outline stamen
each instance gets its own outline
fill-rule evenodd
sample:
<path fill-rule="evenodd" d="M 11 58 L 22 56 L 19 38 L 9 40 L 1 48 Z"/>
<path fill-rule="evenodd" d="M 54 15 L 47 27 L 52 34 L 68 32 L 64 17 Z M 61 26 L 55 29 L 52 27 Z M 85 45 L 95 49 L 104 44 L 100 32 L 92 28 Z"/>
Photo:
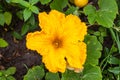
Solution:
<path fill-rule="evenodd" d="M 52 43 L 52 45 L 56 48 L 58 48 L 62 47 L 62 40 L 57 38 L 55 38 Z"/>

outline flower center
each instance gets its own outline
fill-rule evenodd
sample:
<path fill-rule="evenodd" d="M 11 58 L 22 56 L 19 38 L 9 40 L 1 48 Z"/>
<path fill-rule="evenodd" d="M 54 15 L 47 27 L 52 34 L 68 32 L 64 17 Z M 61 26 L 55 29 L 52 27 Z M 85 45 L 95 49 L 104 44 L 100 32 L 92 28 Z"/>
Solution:
<path fill-rule="evenodd" d="M 55 47 L 53 48 L 58 48 L 62 47 L 62 40 L 57 38 L 55 38 L 52 43 L 52 45 Z"/>

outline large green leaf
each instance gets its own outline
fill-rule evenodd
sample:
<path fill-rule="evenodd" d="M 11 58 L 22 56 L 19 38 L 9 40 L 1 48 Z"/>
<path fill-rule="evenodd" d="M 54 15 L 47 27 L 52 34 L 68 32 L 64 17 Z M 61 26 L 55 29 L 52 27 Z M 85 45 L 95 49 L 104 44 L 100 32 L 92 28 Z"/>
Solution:
<path fill-rule="evenodd" d="M 60 80 L 81 80 L 81 74 L 79 73 L 75 73 L 74 71 L 70 70 L 66 70 L 66 72 L 62 74 L 62 79 Z"/>
<path fill-rule="evenodd" d="M 8 44 L 4 39 L 0 38 L 0 47 L 7 47 L 8 45 Z"/>
<path fill-rule="evenodd" d="M 84 68 L 82 80 L 102 80 L 102 76 L 100 68 L 97 66 L 93 66 L 89 64 L 87 64 L 87 66 L 86 64 Z"/>
<path fill-rule="evenodd" d="M 40 66 L 37 66 L 33 67 L 33 68 L 28 70 L 27 74 L 25 75 L 23 80 L 40 80 L 44 77 L 45 73 L 43 68 Z"/>
<path fill-rule="evenodd" d="M 98 60 L 101 56 L 102 45 L 101 45 L 99 41 L 98 41 L 96 36 L 92 36 L 88 35 L 85 37 L 85 42 L 87 45 L 87 57 L 86 64 L 98 65 Z"/>
<path fill-rule="evenodd" d="M 64 8 L 67 6 L 68 0 L 61 0 L 63 1 L 59 0 L 53 0 L 53 1 L 50 5 L 50 6 L 51 9 L 55 9 L 59 11 L 63 11 L 63 7 Z"/>
<path fill-rule="evenodd" d="M 91 5 L 87 5 L 84 9 L 84 12 L 87 16 L 88 14 L 88 20 L 90 24 L 94 24 L 96 20 L 96 8 L 95 7 Z"/>
<path fill-rule="evenodd" d="M 45 80 L 60 80 L 59 73 L 55 73 L 47 72 L 45 78 Z"/>
<path fill-rule="evenodd" d="M 87 5 L 84 9 L 84 12 L 87 16 L 88 14 L 88 20 L 90 24 L 94 24 L 96 22 L 100 25 L 101 25 L 108 28 L 112 27 L 114 23 L 113 24 L 115 17 L 116 19 L 116 15 L 118 12 L 118 8 L 116 2 L 116 0 L 99 0 L 98 2 L 99 8 L 97 11 L 95 7 L 91 5 Z"/>

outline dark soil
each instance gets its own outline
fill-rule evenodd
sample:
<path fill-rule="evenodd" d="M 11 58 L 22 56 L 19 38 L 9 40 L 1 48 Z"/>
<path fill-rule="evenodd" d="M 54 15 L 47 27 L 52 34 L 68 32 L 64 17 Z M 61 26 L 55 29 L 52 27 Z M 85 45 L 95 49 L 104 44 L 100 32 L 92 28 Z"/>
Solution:
<path fill-rule="evenodd" d="M 3 31 L 3 27 L 0 27 L 0 37 L 4 38 L 9 44 L 9 46 L 5 48 L 0 48 L 0 70 L 5 69 L 6 69 L 13 66 L 16 67 L 17 70 L 14 76 L 16 79 L 17 80 L 23 80 L 24 75 L 27 73 L 27 68 L 30 68 L 36 65 L 40 65 L 41 63 L 41 57 L 38 53 L 37 55 L 37 52 L 28 50 L 26 47 L 25 43 L 26 43 L 25 39 L 25 35 L 24 38 L 21 40 L 17 40 L 12 37 L 14 36 L 11 36 L 11 31 L 7 31 L 7 33 L 4 29 Z"/>

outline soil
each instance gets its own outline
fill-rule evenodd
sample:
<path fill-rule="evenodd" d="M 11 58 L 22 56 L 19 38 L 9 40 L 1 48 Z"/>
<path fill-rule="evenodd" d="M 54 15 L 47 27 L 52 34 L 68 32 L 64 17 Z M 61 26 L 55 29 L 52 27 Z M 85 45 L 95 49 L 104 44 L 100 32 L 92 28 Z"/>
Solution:
<path fill-rule="evenodd" d="M 17 69 L 15 75 L 13 76 L 17 79 L 15 80 L 23 80 L 24 75 L 27 73 L 27 68 L 30 68 L 34 66 L 42 64 L 41 63 L 41 57 L 38 53 L 37 55 L 37 52 L 28 50 L 26 47 L 25 35 L 22 40 L 17 40 L 11 35 L 11 31 L 8 30 L 7 32 L 5 29 L 6 28 L 0 27 L 0 37 L 1 37 L 6 40 L 9 44 L 9 46 L 5 48 L 0 48 L 0 70 L 5 69 L 6 69 L 13 66 L 17 68 L 15 69 Z M 19 26 L 15 28 L 19 30 L 20 28 L 18 27 L 22 24 L 20 23 L 18 23 Z"/>

